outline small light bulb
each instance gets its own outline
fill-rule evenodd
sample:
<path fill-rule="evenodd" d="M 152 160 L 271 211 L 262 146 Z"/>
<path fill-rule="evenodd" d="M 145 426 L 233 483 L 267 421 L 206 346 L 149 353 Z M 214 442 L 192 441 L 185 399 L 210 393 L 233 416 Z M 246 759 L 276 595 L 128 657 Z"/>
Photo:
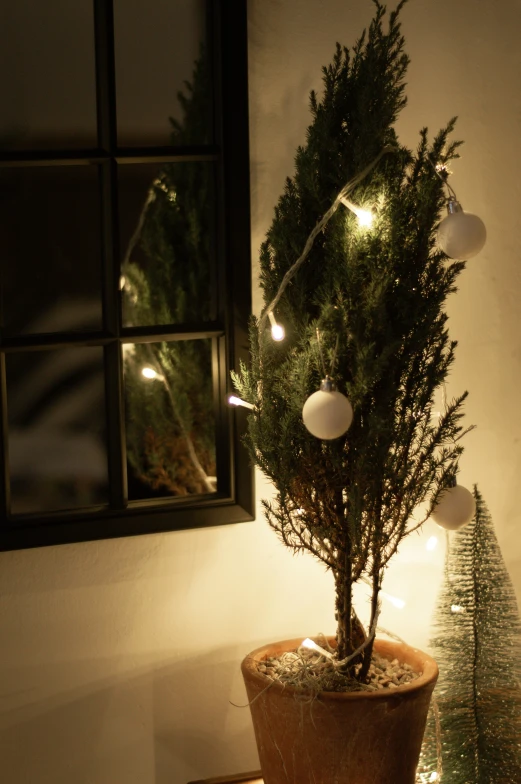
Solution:
<path fill-rule="evenodd" d="M 438 541 L 437 537 L 435 536 L 431 536 L 428 540 L 426 544 L 426 548 L 428 551 L 432 551 L 436 548 Z"/>
<path fill-rule="evenodd" d="M 463 607 L 459 605 L 453 605 L 455 604 L 451 605 L 451 611 L 454 613 L 462 612 L 463 611 Z"/>
<path fill-rule="evenodd" d="M 120 276 L 119 284 L 120 290 L 123 290 L 126 284 L 126 277 L 123 275 Z"/>
<path fill-rule="evenodd" d="M 256 407 L 249 403 L 234 395 L 230 395 L 228 398 L 228 403 L 231 405 L 245 407 L 252 410 Z"/>
<path fill-rule="evenodd" d="M 317 644 L 312 640 L 310 638 L 306 638 L 301 644 L 300 648 L 301 647 L 307 648 L 315 651 L 328 658 L 333 659 L 334 657 L 331 653 L 323 648 Z"/>
<path fill-rule="evenodd" d="M 359 226 L 363 228 L 369 228 L 373 226 L 374 215 L 372 211 L 361 208 L 355 205 L 346 198 L 345 197 L 340 199 L 341 202 L 357 216 L 358 220 Z"/>
<path fill-rule="evenodd" d="M 382 597 L 388 601 L 394 606 L 399 609 L 403 609 L 406 605 L 405 601 L 399 598 L 393 596 L 387 593 L 382 591 Z"/>
<path fill-rule="evenodd" d="M 144 377 L 148 379 L 156 379 L 158 376 L 158 374 L 152 367 L 146 366 L 144 367 L 143 367 L 141 372 Z"/>
<path fill-rule="evenodd" d="M 430 777 L 429 782 L 434 782 L 438 780 L 438 776 L 437 772 L 433 772 Z"/>
<path fill-rule="evenodd" d="M 285 336 L 285 332 L 283 327 L 279 324 L 275 324 L 274 326 L 273 324 L 271 331 L 273 339 L 278 342 L 279 341 L 283 340 Z"/>
<path fill-rule="evenodd" d="M 284 339 L 285 335 L 285 331 L 282 325 L 278 324 L 272 311 L 269 311 L 268 315 L 271 325 L 271 332 L 273 340 L 278 342 Z"/>
<path fill-rule="evenodd" d="M 358 220 L 359 226 L 364 228 L 368 228 L 372 227 L 374 217 L 372 212 L 362 209 L 358 208 L 355 210 Z"/>

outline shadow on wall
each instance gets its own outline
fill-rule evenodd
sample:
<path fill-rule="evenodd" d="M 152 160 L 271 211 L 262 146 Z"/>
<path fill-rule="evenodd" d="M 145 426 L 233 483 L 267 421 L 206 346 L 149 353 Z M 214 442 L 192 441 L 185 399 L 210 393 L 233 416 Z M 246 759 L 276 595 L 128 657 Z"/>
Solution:
<path fill-rule="evenodd" d="M 176 667 L 164 667 L 154 673 L 155 765 L 155 784 L 172 784 L 173 780 L 182 784 L 190 779 L 224 775 L 258 768 L 259 764 L 247 700 L 238 663 L 243 655 L 239 647 L 222 649 L 185 661 Z"/>
<path fill-rule="evenodd" d="M 32 782 L 44 784 L 184 784 L 190 780 L 256 768 L 258 764 L 249 711 L 230 706 L 232 692 L 242 705 L 247 701 L 242 689 L 233 683 L 241 678 L 238 665 L 239 653 L 235 648 L 224 648 L 193 658 L 172 653 L 174 661 L 151 662 L 128 671 L 94 681 L 80 688 L 50 694 L 48 698 L 32 700 L 30 687 L 24 695 L 3 689 L 0 701 L 0 755 L 3 781 L 13 784 Z M 50 684 L 74 679 L 81 670 L 88 676 L 121 668 L 121 661 L 83 660 L 33 672 L 26 680 Z M 5 682 L 18 680 L 18 673 L 3 671 Z M 22 708 L 10 709 L 10 703 L 22 701 L 26 700 Z M 222 742 L 225 729 L 227 744 Z"/>

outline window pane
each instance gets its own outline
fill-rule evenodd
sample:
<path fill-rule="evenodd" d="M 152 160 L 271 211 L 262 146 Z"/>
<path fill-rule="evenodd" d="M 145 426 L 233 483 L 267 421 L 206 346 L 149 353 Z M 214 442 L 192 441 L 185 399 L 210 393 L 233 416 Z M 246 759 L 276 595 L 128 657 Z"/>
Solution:
<path fill-rule="evenodd" d="M 13 513 L 22 513 L 81 508 L 107 502 L 107 463 L 105 441 L 103 353 L 101 348 L 76 348 L 72 349 L 21 353 L 16 355 L 7 354 L 7 393 L 12 506 Z"/>
<path fill-rule="evenodd" d="M 96 113 L 93 20 L 93 0 L 17 0 L 0 4 L 0 101 L 2 109 L 0 117 L 0 148 L 20 149 L 34 148 L 93 147 L 96 141 Z"/>
<path fill-rule="evenodd" d="M 211 143 L 211 93 L 208 81 L 206 61 L 202 48 L 205 38 L 205 1 L 200 0 L 114 0 L 115 33 L 118 139 L 121 146 L 140 146 L 174 144 Z M 192 93 L 185 83 L 190 82 L 197 99 L 192 105 L 189 119 L 183 126 L 182 132 L 171 137 L 173 127 L 169 118 L 179 122 L 183 120 L 182 104 L 177 96 L 181 90 L 187 99 Z"/>
<path fill-rule="evenodd" d="M 200 322 L 214 318 L 216 289 L 214 256 L 215 250 L 213 167 L 211 163 L 192 162 L 165 165 L 161 168 L 148 165 L 122 165 L 119 172 L 121 243 L 123 254 L 121 273 L 123 320 L 124 326 L 143 326 Z"/>
<path fill-rule="evenodd" d="M 0 169 L 0 198 L 2 206 L 0 213 L 0 277 L 3 311 L 3 334 L 38 333 L 101 328 L 101 293 L 100 236 L 97 169 L 93 166 L 62 166 Z"/>
<path fill-rule="evenodd" d="M 155 497 L 165 497 L 212 493 L 217 489 L 215 454 L 215 422 L 211 367 L 211 339 L 140 344 L 125 344 L 123 348 L 126 404 L 126 429 L 129 489 L 129 498 L 133 500 Z"/>

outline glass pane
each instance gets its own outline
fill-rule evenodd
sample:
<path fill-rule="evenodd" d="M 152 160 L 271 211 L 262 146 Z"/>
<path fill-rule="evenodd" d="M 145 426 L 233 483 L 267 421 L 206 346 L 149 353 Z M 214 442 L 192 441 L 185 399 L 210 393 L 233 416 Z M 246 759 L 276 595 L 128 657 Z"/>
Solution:
<path fill-rule="evenodd" d="M 200 322 L 213 318 L 215 291 L 213 255 L 215 251 L 213 163 L 192 162 L 165 165 L 161 168 L 149 165 L 121 165 L 119 172 L 120 235 L 123 254 L 121 273 L 123 321 L 124 326 L 143 326 Z"/>
<path fill-rule="evenodd" d="M 207 62 L 203 47 L 205 39 L 205 1 L 199 0 L 114 0 L 118 139 L 120 145 L 129 146 L 201 144 L 211 142 L 211 104 Z M 187 107 L 186 117 L 182 105 Z M 179 92 L 183 92 L 184 98 L 179 97 Z"/>
<path fill-rule="evenodd" d="M 105 440 L 103 353 L 101 348 L 72 348 L 70 349 L 22 353 L 15 355 L 7 354 L 7 393 L 12 506 L 13 513 L 41 512 L 85 507 L 108 502 L 107 462 Z"/>
<path fill-rule="evenodd" d="M 96 116 L 95 71 L 92 0 L 18 0 L 0 3 L 0 102 L 2 109 L 0 117 L 0 149 L 32 149 L 93 147 L 96 143 Z"/>
<path fill-rule="evenodd" d="M 2 300 L 4 335 L 97 329 L 101 328 L 101 292 L 100 235 L 97 170 L 94 166 L 62 167 L 0 168 L 0 191 L 2 195 L 2 208 L 0 212 L 0 281 Z"/>
<path fill-rule="evenodd" d="M 216 492 L 217 486 L 215 452 L 215 424 L 211 366 L 211 339 L 123 345 L 126 405 L 126 430 L 129 488 L 129 499 L 134 500 L 155 497 L 183 496 Z"/>

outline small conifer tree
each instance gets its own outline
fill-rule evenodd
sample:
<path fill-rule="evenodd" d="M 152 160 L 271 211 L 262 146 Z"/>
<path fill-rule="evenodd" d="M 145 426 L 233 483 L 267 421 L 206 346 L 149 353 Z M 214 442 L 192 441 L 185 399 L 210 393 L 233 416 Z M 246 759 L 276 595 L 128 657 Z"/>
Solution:
<path fill-rule="evenodd" d="M 393 124 L 405 104 L 404 77 L 409 62 L 399 24 L 400 2 L 384 31 L 385 8 L 376 0 L 375 18 L 351 51 L 338 45 L 332 63 L 323 69 L 323 95 L 310 94 L 311 121 L 305 144 L 297 149 L 294 175 L 287 180 L 260 255 L 265 310 L 251 325 L 252 362 L 233 377 L 238 394 L 255 407 L 249 416 L 248 446 L 254 459 L 276 488 L 274 500 L 264 502 L 268 522 L 293 552 L 309 551 L 331 570 L 335 580 L 338 657 L 343 660 L 357 649 L 359 628 L 352 601 L 353 584 L 365 577 L 372 585 L 370 629 L 358 678 L 365 679 L 368 670 L 384 569 L 403 539 L 420 523 L 410 524 L 412 512 L 424 501 L 429 515 L 442 490 L 455 476 L 462 448 L 460 420 L 465 393 L 450 403 L 439 420 L 433 416 L 434 397 L 453 363 L 456 343 L 449 339 L 444 303 L 465 263 L 450 261 L 436 246 L 436 232 L 445 198 L 446 165 L 456 156 L 457 142 L 449 141 L 453 120 L 430 141 L 426 128 L 421 131 L 416 153 L 400 145 Z M 303 424 L 302 409 L 307 398 L 318 390 L 325 373 L 331 375 L 339 391 L 348 397 L 354 410 L 353 424 L 344 436 L 327 441 L 314 437 Z M 346 192 L 354 203 L 373 210 L 374 222 L 371 229 L 359 228 L 355 215 L 338 201 Z M 272 341 L 266 316 L 274 310 L 287 333 L 284 342 Z M 307 244 L 306 256 L 294 267 Z"/>

